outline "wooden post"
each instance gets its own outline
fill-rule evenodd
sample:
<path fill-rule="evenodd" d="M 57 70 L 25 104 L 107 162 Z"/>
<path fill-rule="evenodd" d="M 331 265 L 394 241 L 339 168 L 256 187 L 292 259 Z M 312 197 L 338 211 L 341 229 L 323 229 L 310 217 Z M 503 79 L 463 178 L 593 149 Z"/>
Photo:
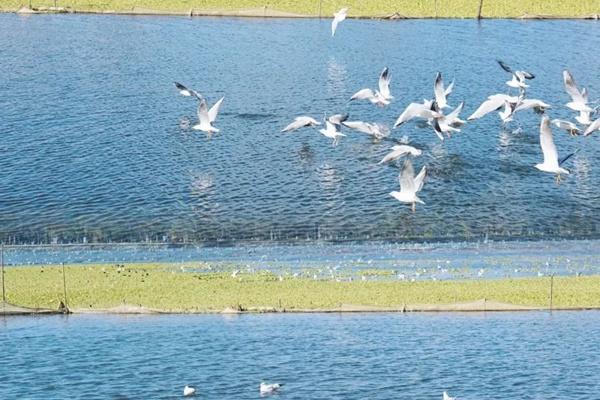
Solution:
<path fill-rule="evenodd" d="M 479 0 L 479 5 L 478 9 L 477 18 L 479 21 L 481 18 L 483 4 L 483 0 Z"/>
<path fill-rule="evenodd" d="M 4 243 L 0 244 L 0 266 L 2 278 L 2 299 L 3 305 L 6 301 L 5 286 L 5 278 L 4 263 L 3 250 L 4 252 L 3 244 Z"/>
<path fill-rule="evenodd" d="M 67 293 L 66 284 L 66 280 L 65 271 L 64 262 L 61 263 L 62 267 L 63 283 L 64 306 L 68 308 Z"/>
<path fill-rule="evenodd" d="M 550 309 L 552 312 L 553 306 L 553 280 L 554 274 L 551 274 L 550 278 Z"/>

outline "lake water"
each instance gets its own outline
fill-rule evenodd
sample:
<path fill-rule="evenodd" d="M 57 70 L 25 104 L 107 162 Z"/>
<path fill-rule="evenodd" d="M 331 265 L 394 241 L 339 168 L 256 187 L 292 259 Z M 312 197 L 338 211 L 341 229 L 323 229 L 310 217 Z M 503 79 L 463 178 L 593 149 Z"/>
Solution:
<path fill-rule="evenodd" d="M 55 399 L 105 398 L 120 399 L 180 399 L 185 384 L 197 385 L 202 399 L 259 399 L 258 385 L 261 380 L 281 382 L 285 384 L 278 398 L 297 399 L 441 399 L 444 390 L 461 399 L 554 399 L 587 400 L 595 398 L 600 390 L 600 355 L 596 338 L 600 337 L 600 312 L 555 312 L 443 314 L 261 315 L 226 316 L 121 316 L 17 317 L 0 319 L 0 375 L 0 398 Z"/>
<path fill-rule="evenodd" d="M 569 118 L 560 71 L 569 67 L 579 84 L 588 88 L 591 101 L 600 98 L 599 52 L 600 24 L 593 21 L 344 21 L 334 40 L 329 37 L 329 20 L 233 19 L 60 15 L 21 16 L 1 14 L 0 25 L 0 241 L 14 243 L 92 241 L 165 241 L 306 240 L 437 239 L 460 240 L 483 237 L 522 238 L 598 238 L 600 217 L 600 173 L 593 167 L 600 154 L 599 135 L 575 139 L 555 129 L 555 138 L 560 154 L 580 150 L 567 166 L 573 173 L 558 187 L 552 175 L 539 172 L 532 166 L 542 160 L 538 140 L 539 116 L 526 112 L 504 130 L 494 114 L 464 127 L 463 131 L 442 144 L 431 131 L 410 123 L 393 132 L 391 138 L 375 145 L 364 135 L 352 132 L 335 148 L 313 129 L 287 135 L 278 132 L 296 115 L 308 114 L 321 119 L 323 113 L 348 112 L 352 119 L 392 124 L 407 104 L 431 96 L 434 74 L 440 70 L 447 81 L 457 80 L 450 104 L 465 100 L 465 118 L 490 94 L 505 92 L 507 76 L 495 62 L 496 58 L 537 74 L 528 93 L 553 105 L 552 118 Z M 431 173 L 420 196 L 426 203 L 414 214 L 387 194 L 397 188 L 398 167 L 376 165 L 392 144 L 405 136 L 425 153 L 415 161 L 417 169 L 426 163 Z M 205 94 L 211 103 L 226 96 L 216 125 L 222 131 L 211 138 L 179 126 L 183 118 L 195 119 L 196 102 L 178 95 L 172 81 L 181 81 Z M 358 89 L 375 86 L 383 66 L 391 67 L 394 102 L 385 109 L 346 101 Z"/>

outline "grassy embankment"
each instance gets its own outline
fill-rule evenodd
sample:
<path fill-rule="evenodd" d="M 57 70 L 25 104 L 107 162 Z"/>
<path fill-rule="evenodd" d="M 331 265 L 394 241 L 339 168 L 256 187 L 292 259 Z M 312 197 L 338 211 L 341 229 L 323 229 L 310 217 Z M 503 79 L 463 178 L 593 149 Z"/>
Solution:
<path fill-rule="evenodd" d="M 220 0 L 105 0 L 101 1 L 83 0 L 30 0 L 33 8 L 57 6 L 79 11 L 98 12 L 115 11 L 119 12 L 130 11 L 135 8 L 165 12 L 175 12 L 188 13 L 192 9 L 197 13 L 204 11 L 221 12 L 225 13 L 237 10 L 267 8 L 267 9 L 303 15 L 317 16 L 319 15 L 328 16 L 343 6 L 350 7 L 349 16 L 360 17 L 381 17 L 396 14 L 408 17 L 442 17 L 471 18 L 477 15 L 480 0 L 397 0 L 393 1 L 373 0 L 368 1 L 360 0 L 335 1 L 323 0 L 285 0 L 281 1 L 247 0 L 232 1 Z M 594 0 L 483 0 L 482 16 L 493 18 L 518 17 L 525 14 L 570 17 L 576 17 L 600 14 L 600 0 Z M 0 10 L 15 10 L 24 5 L 29 5 L 29 0 L 2 0 L 0 4 Z"/>
<path fill-rule="evenodd" d="M 217 312 L 229 307 L 256 310 L 262 307 L 289 310 L 337 309 L 343 304 L 377 307 L 392 307 L 401 309 L 405 305 L 444 304 L 482 299 L 527 306 L 548 307 L 550 277 L 537 278 L 458 281 L 426 281 L 408 282 L 392 280 L 337 282 L 333 280 L 313 280 L 308 273 L 296 278 L 286 273 L 282 281 L 273 273 L 259 272 L 253 274 L 241 273 L 233 278 L 230 272 L 213 272 L 199 264 L 187 265 L 182 272 L 182 265 L 154 264 L 130 264 L 123 267 L 111 265 L 65 266 L 68 306 L 72 309 L 105 309 L 125 304 L 173 312 Z M 12 267 L 5 269 L 7 302 L 24 306 L 56 309 L 63 296 L 63 278 L 60 266 Z M 556 308 L 583 308 L 600 307 L 600 276 L 578 277 L 554 277 L 553 304 Z"/>

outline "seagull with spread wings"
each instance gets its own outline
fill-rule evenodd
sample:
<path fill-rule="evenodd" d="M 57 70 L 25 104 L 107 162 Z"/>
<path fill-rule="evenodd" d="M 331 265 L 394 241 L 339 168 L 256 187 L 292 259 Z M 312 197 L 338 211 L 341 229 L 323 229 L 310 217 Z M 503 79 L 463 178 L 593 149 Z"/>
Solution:
<path fill-rule="evenodd" d="M 337 29 L 338 24 L 346 19 L 347 15 L 348 9 L 347 7 L 344 7 L 334 14 L 334 17 L 332 21 L 331 27 L 332 37 L 334 36 Z"/>
<path fill-rule="evenodd" d="M 200 98 L 198 109 L 198 116 L 199 122 L 191 128 L 195 130 L 200 130 L 210 134 L 215 133 L 220 131 L 212 125 L 216 119 L 221 105 L 224 99 L 224 98 L 219 99 L 209 110 L 205 98 Z"/>
<path fill-rule="evenodd" d="M 299 116 L 294 119 L 294 121 L 289 124 L 280 131 L 283 132 L 289 132 L 294 131 L 301 128 L 309 126 L 313 127 L 318 125 L 322 125 L 318 121 L 311 117 L 305 116 Z"/>
<path fill-rule="evenodd" d="M 371 103 L 381 107 L 383 107 L 390 104 L 390 101 L 394 98 L 391 94 L 389 86 L 391 79 L 391 75 L 388 68 L 386 66 L 382 72 L 381 72 L 378 83 L 379 90 L 374 91 L 369 88 L 362 89 L 354 94 L 349 101 L 358 100 L 369 100 Z"/>
<path fill-rule="evenodd" d="M 540 144 L 543 154 L 543 163 L 536 164 L 535 166 L 538 170 L 556 174 L 556 181 L 559 185 L 561 181 L 561 174 L 569 175 L 569 171 L 560 166 L 576 153 L 571 153 L 559 161 L 557 149 L 554 143 L 549 118 L 545 114 L 542 118 L 540 126 Z"/>
<path fill-rule="evenodd" d="M 412 163 L 410 159 L 406 159 L 399 175 L 400 191 L 393 191 L 388 194 L 400 202 L 412 204 L 412 208 L 413 214 L 416 210 L 416 203 L 425 204 L 416 194 L 422 189 L 427 172 L 425 165 L 416 177 L 415 177 Z"/>

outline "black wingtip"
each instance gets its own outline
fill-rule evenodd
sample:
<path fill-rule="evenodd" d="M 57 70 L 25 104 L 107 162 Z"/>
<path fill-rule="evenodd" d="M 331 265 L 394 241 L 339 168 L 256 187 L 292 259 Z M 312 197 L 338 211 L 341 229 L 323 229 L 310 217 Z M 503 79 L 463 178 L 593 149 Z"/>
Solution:
<path fill-rule="evenodd" d="M 501 67 L 501 68 L 507 72 L 512 73 L 512 69 L 505 63 L 502 61 L 498 59 L 497 62 Z"/>

